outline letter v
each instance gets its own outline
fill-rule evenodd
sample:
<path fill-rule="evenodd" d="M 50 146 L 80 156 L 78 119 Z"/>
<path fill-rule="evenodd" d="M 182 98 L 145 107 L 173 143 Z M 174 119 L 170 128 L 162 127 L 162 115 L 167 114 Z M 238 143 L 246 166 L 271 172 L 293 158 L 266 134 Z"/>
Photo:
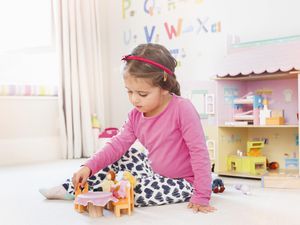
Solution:
<path fill-rule="evenodd" d="M 146 27 L 145 25 L 144 29 L 147 42 L 148 43 L 150 43 L 152 40 L 154 32 L 156 27 L 154 26 L 152 26 L 151 32 L 149 36 L 149 33 L 147 25 Z"/>

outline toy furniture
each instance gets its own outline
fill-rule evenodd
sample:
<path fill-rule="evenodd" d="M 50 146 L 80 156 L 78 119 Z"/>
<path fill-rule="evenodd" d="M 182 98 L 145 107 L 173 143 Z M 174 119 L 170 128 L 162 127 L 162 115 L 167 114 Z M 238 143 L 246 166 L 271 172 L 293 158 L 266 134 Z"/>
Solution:
<path fill-rule="evenodd" d="M 132 215 L 131 214 L 134 208 L 134 190 L 133 190 L 136 183 L 135 178 L 127 171 L 125 171 L 123 175 L 123 179 L 117 184 L 115 188 L 118 191 L 115 194 L 113 190 L 114 196 L 118 195 L 119 199 L 117 202 L 112 202 L 112 204 L 108 207 L 112 210 L 113 210 L 116 216 L 119 217 L 121 216 L 121 212 L 127 212 L 128 215 Z M 125 193 L 123 193 L 123 190 L 125 190 Z"/>
<path fill-rule="evenodd" d="M 242 174 L 259 175 L 263 175 L 266 171 L 266 157 L 264 156 L 243 156 L 229 155 L 227 159 L 227 170 L 233 172 L 241 173 Z"/>
<path fill-rule="evenodd" d="M 126 194 L 125 198 L 122 198 L 117 201 L 112 203 L 112 208 L 116 216 L 119 217 L 121 216 L 121 211 L 127 211 L 127 214 L 130 216 L 134 208 L 134 195 L 133 188 L 134 187 L 130 186 L 126 188 Z"/>
<path fill-rule="evenodd" d="M 76 204 L 83 207 L 85 212 L 86 211 L 87 211 L 91 217 L 99 217 L 103 216 L 103 209 L 107 203 L 111 202 L 109 201 L 117 202 L 118 200 L 113 196 L 111 192 L 86 192 L 88 193 L 81 194 L 77 196 L 75 200 L 75 204 Z M 79 211 L 80 213 L 84 211 Z"/>
<path fill-rule="evenodd" d="M 285 168 L 288 169 L 297 169 L 299 166 L 299 159 L 297 158 L 286 158 L 285 161 Z"/>
<path fill-rule="evenodd" d="M 262 155 L 261 151 L 264 146 L 264 142 L 260 141 L 248 141 L 247 144 L 247 156 L 260 156 Z"/>
<path fill-rule="evenodd" d="M 88 183 L 86 182 L 83 188 L 81 188 L 81 184 L 80 183 L 75 191 L 75 199 L 76 201 L 77 196 L 81 194 L 84 194 L 88 192 Z M 81 213 L 87 210 L 85 206 L 75 203 L 77 202 L 75 201 L 74 204 L 75 202 L 74 206 L 75 210 L 79 212 L 80 213 Z"/>
<path fill-rule="evenodd" d="M 236 121 L 246 121 L 250 123 L 248 124 L 253 124 L 258 125 L 259 123 L 259 112 L 262 107 L 262 97 L 259 95 L 255 95 L 251 92 L 240 98 L 237 98 L 233 100 L 234 106 L 234 112 L 233 119 Z"/>

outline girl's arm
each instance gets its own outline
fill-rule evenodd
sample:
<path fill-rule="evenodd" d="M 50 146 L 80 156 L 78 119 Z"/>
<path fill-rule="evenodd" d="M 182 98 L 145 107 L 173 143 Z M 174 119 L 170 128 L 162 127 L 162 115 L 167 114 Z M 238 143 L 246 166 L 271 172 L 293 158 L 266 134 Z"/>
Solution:
<path fill-rule="evenodd" d="M 194 187 L 193 195 L 190 200 L 190 202 L 197 205 L 208 206 L 211 194 L 211 168 L 210 161 L 205 138 L 200 119 L 198 113 L 190 101 L 184 101 L 180 103 L 179 112 L 180 124 L 183 137 L 187 146 L 189 150 L 191 160 L 191 164 L 194 176 L 193 189 Z"/>

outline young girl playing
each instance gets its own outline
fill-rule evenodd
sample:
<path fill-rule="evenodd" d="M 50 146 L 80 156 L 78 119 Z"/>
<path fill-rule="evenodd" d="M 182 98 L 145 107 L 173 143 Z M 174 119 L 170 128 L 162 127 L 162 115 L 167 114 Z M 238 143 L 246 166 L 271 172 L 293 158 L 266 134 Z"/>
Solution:
<path fill-rule="evenodd" d="M 101 190 L 100 186 L 108 171 L 112 170 L 116 172 L 128 170 L 134 175 L 137 181 L 135 188 L 135 206 L 158 205 L 189 201 L 188 207 L 197 212 L 211 212 L 216 209 L 209 205 L 211 193 L 211 182 L 210 161 L 200 120 L 197 112 L 189 100 L 180 97 L 180 87 L 174 72 L 177 62 L 166 48 L 158 44 L 143 44 L 136 47 L 131 54 L 123 57 L 124 64 L 123 76 L 129 99 L 134 108 L 130 111 L 126 122 L 119 133 L 99 151 L 92 156 L 73 176 L 72 181 L 68 180 L 60 189 L 58 195 L 43 192 L 47 198 L 60 198 L 62 192 L 72 194 L 79 183 L 84 184 L 88 182 L 93 191 Z M 130 148 L 137 138 L 148 151 L 147 156 L 134 148 Z"/>

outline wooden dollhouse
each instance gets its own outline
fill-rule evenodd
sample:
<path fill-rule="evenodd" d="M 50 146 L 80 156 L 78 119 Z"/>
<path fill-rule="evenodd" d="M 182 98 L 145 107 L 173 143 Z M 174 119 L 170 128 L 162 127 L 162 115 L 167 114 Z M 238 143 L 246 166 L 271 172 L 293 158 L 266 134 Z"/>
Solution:
<path fill-rule="evenodd" d="M 215 171 L 220 175 L 227 176 L 262 179 L 262 187 L 300 188 L 299 151 L 298 137 L 299 133 L 299 124 L 298 119 L 300 91 L 298 87 L 300 83 L 300 36 L 294 36 L 285 38 L 248 43 L 238 43 L 230 46 L 228 55 L 219 65 L 219 70 L 217 74 L 217 113 L 218 133 L 216 163 Z M 264 144 L 260 150 L 260 155 L 254 156 L 247 155 L 247 146 L 248 142 L 259 142 Z M 278 169 L 266 168 L 269 162 L 275 162 L 279 165 Z M 250 106 L 245 115 L 237 109 Z M 287 167 L 287 162 L 294 162 L 291 167 Z M 259 96 L 260 100 L 255 97 Z"/>

